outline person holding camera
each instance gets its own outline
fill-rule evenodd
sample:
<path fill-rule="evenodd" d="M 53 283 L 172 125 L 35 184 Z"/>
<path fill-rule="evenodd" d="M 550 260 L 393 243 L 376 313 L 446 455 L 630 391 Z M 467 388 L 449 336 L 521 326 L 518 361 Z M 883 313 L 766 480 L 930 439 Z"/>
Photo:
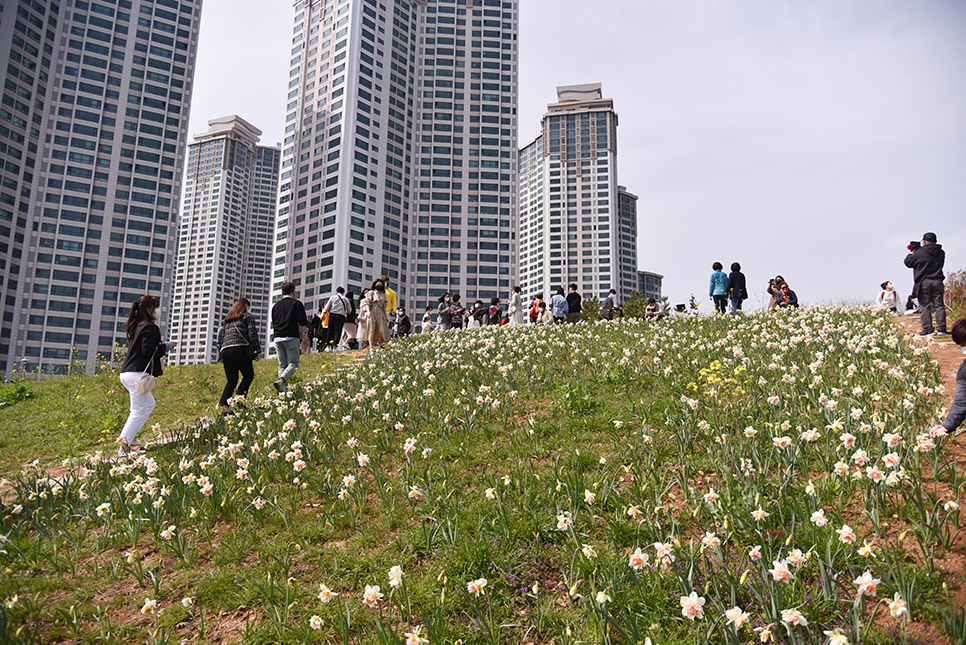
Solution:
<path fill-rule="evenodd" d="M 770 296 L 769 304 L 767 310 L 772 312 L 776 307 L 776 296 L 779 294 L 780 286 L 785 280 L 780 274 L 774 278 L 769 280 L 769 282 L 766 291 Z"/>
<path fill-rule="evenodd" d="M 946 313 L 944 301 L 944 268 L 945 254 L 941 245 L 937 243 L 937 235 L 930 231 L 923 235 L 922 243 L 910 242 L 909 252 L 904 261 L 904 265 L 914 270 L 914 292 L 917 296 L 921 311 L 920 321 L 922 329 L 919 335 L 924 336 L 946 335 Z M 935 313 L 935 328 L 933 324 L 933 313 Z"/>

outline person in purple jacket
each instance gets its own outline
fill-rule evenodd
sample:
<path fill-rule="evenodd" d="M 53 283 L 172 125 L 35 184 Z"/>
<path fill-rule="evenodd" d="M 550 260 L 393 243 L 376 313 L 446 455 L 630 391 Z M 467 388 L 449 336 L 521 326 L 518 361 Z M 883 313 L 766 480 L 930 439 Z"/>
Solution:
<path fill-rule="evenodd" d="M 966 419 L 966 360 L 964 360 L 957 371 L 956 387 L 953 402 L 943 423 L 939 426 L 949 433 L 957 429 Z M 952 340 L 963 349 L 961 353 L 966 354 L 966 317 L 955 322 L 951 328 Z"/>

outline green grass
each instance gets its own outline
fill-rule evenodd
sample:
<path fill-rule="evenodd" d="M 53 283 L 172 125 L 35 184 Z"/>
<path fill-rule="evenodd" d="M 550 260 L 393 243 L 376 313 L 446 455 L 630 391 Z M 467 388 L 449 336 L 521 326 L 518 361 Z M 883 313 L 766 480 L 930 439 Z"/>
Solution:
<path fill-rule="evenodd" d="M 46 465 L 95 449 L 112 450 L 128 413 L 128 393 L 119 382 L 117 371 L 107 369 L 94 376 L 78 374 L 52 379 L 27 378 L 1 387 L 3 391 L 11 391 L 22 385 L 32 396 L 0 408 L 0 474 L 8 475 L 19 470 L 22 464 L 36 460 Z M 220 414 L 218 403 L 225 382 L 224 367 L 220 363 L 208 365 L 166 366 L 154 393 L 158 405 L 139 435 L 141 441 L 152 437 L 151 426 L 159 425 L 163 433 L 197 421 L 200 416 Z M 358 352 L 302 355 L 295 382 L 311 380 L 345 362 Z M 255 363 L 255 378 L 250 395 L 274 395 L 271 383 L 276 378 L 277 360 L 263 360 Z"/>
<path fill-rule="evenodd" d="M 948 529 L 958 517 L 936 509 L 963 490 L 961 472 L 944 470 L 943 494 L 920 509 L 899 488 L 875 488 L 849 463 L 845 477 L 833 473 L 833 465 L 861 447 L 876 464 L 886 452 L 883 432 L 902 434 L 898 451 L 912 491 L 927 488 L 922 474 L 946 463 L 943 450 L 916 451 L 936 413 L 938 370 L 888 320 L 872 312 L 813 309 L 742 318 L 679 319 L 656 325 L 632 321 L 594 325 L 485 329 L 413 338 L 397 343 L 347 372 L 295 390 L 290 400 L 268 395 L 232 419 L 192 424 L 181 431 L 182 442 L 152 449 L 134 463 L 83 462 L 87 477 L 52 484 L 33 473 L 14 479 L 16 497 L 0 510 L 0 637 L 16 642 L 78 641 L 132 643 L 168 641 L 211 642 L 400 644 L 413 625 L 425 626 L 432 645 L 518 643 L 625 645 L 651 640 L 662 645 L 735 642 L 723 621 L 724 610 L 739 604 L 764 623 L 777 623 L 776 611 L 796 607 L 808 615 L 810 629 L 777 630 L 781 642 L 821 645 L 823 629 L 869 627 L 851 581 L 870 569 L 880 579 L 879 600 L 899 590 L 916 597 L 915 618 L 939 625 L 943 574 L 912 550 L 891 561 L 883 552 L 910 523 Z M 172 369 L 163 378 L 158 403 L 180 404 L 162 425 L 212 412 L 221 386 L 219 366 Z M 774 581 L 767 569 L 796 549 L 809 553 L 789 584 Z M 705 618 L 692 622 L 682 616 L 680 600 L 693 590 L 707 601 Z M 332 356 L 311 357 L 300 369 L 303 378 L 331 369 Z M 362 605 L 363 587 L 379 584 L 386 598 L 376 610 Z M 957 549 L 911 531 L 908 539 L 950 557 Z M 71 395 L 92 401 L 97 379 L 78 378 Z M 655 542 L 673 543 L 674 562 L 658 568 Z M 655 565 L 633 571 L 627 556 L 640 547 Z M 403 587 L 390 591 L 387 571 L 396 564 L 405 572 Z M 848 522 L 858 542 L 844 545 L 834 531 Z M 138 612 L 146 597 L 159 601 L 160 617 Z M 328 605 L 316 598 L 322 582 L 340 595 Z M 470 596 L 467 581 L 487 579 L 486 595 Z M 865 539 L 876 545 L 878 557 L 866 558 L 857 551 Z M 828 513 L 828 527 L 808 521 L 816 507 Z M 888 642 L 888 634 L 873 625 L 869 642 Z M 258 394 L 273 379 L 259 364 Z M 710 531 L 722 539 L 721 547 L 701 547 Z M 853 433 L 854 448 L 842 450 L 839 434 Z M 891 528 L 873 526 L 870 516 L 888 516 Z M 739 642 L 758 642 L 758 635 L 744 627 Z M 836 578 L 823 588 L 820 574 L 828 568 Z M 792 438 L 791 449 L 773 444 L 782 434 Z M 801 436 L 813 427 L 822 436 L 810 443 Z M 747 555 L 754 545 L 763 549 L 760 563 Z M 318 632 L 308 625 L 313 615 L 324 621 Z M 721 499 L 705 503 L 712 487 Z"/>

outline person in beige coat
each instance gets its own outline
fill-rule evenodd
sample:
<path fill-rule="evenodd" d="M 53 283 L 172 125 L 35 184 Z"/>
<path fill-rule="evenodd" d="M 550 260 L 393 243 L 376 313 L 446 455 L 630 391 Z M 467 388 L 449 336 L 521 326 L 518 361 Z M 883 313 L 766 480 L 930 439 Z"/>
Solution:
<path fill-rule="evenodd" d="M 377 346 L 381 348 L 389 337 L 387 310 L 388 299 L 387 299 L 385 283 L 380 279 L 374 282 L 372 287 L 365 296 L 368 312 L 367 328 L 370 351 Z"/>

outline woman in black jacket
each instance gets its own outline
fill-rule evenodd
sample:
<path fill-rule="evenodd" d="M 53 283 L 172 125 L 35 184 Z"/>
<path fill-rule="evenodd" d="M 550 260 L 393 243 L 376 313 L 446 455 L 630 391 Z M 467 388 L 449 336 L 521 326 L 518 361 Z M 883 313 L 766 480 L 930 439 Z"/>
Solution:
<path fill-rule="evenodd" d="M 731 272 L 728 277 L 727 291 L 730 302 L 730 313 L 735 314 L 741 310 L 743 301 L 748 298 L 748 294 L 746 286 L 746 279 L 743 273 L 741 273 L 741 266 L 737 261 L 731 264 Z"/>
<path fill-rule="evenodd" d="M 254 378 L 253 360 L 260 360 L 261 348 L 256 320 L 249 312 L 251 304 L 247 298 L 239 298 L 225 317 L 223 325 L 219 333 L 218 343 L 226 376 L 226 384 L 221 397 L 220 403 L 226 415 L 230 412 L 229 399 L 234 395 L 245 397 Z M 236 393 L 234 388 L 238 385 L 239 371 L 243 377 Z"/>
<path fill-rule="evenodd" d="M 161 342 L 160 330 L 156 324 L 156 312 L 159 302 L 155 297 L 146 294 L 133 304 L 125 327 L 128 343 L 128 351 L 127 356 L 121 368 L 120 381 L 130 394 L 130 413 L 119 438 L 119 456 L 140 448 L 141 444 L 136 441 L 136 436 L 147 420 L 156 403 L 151 391 L 139 392 L 138 381 L 145 372 L 155 377 L 162 376 L 161 358 L 176 345 L 176 341 L 165 343 Z"/>

